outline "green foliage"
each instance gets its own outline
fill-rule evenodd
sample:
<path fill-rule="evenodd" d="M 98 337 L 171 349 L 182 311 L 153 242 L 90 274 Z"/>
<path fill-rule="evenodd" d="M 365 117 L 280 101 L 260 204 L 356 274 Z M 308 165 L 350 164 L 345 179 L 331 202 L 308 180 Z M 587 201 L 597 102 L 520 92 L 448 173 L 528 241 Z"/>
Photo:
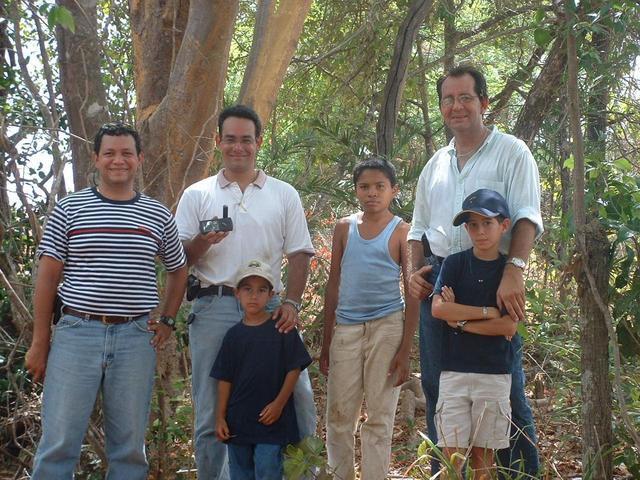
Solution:
<path fill-rule="evenodd" d="M 59 25 L 75 34 L 75 22 L 72 14 L 66 7 L 62 6 L 52 6 L 49 10 L 47 15 L 48 23 L 49 27 L 53 29 L 57 25 Z"/>
<path fill-rule="evenodd" d="M 296 445 L 288 445 L 285 450 L 284 455 L 284 470 L 285 478 L 289 480 L 300 480 L 306 478 L 314 478 L 318 480 L 327 480 L 333 478 L 329 470 L 326 459 L 326 451 L 325 446 L 322 440 L 316 437 L 307 437 Z"/>

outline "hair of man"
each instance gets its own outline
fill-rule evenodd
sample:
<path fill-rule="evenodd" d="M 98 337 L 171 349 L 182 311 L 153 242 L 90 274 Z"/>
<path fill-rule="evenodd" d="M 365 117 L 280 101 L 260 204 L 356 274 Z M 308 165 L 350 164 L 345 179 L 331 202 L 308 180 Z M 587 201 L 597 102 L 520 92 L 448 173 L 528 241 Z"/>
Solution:
<path fill-rule="evenodd" d="M 258 115 L 252 108 L 241 104 L 237 104 L 226 108 L 221 112 L 218 118 L 218 132 L 221 137 L 222 135 L 222 128 L 225 120 L 230 117 L 242 118 L 250 120 L 254 123 L 255 129 L 255 135 L 256 139 L 259 138 L 262 132 L 262 125 Z"/>
<path fill-rule="evenodd" d="M 463 64 L 455 67 L 450 70 L 438 79 L 436 84 L 439 101 L 439 104 L 442 104 L 442 86 L 445 80 L 450 77 L 461 77 L 465 75 L 470 75 L 474 80 L 474 88 L 475 92 L 481 101 L 484 99 L 488 99 L 488 90 L 485 76 L 479 69 L 472 65 Z"/>
<path fill-rule="evenodd" d="M 136 153 L 138 156 L 142 151 L 141 140 L 138 131 L 129 125 L 119 122 L 110 122 L 102 125 L 97 132 L 94 138 L 94 153 L 98 156 L 102 144 L 102 140 L 105 135 L 110 136 L 129 136 L 133 137 L 135 143 Z"/>
<path fill-rule="evenodd" d="M 356 164 L 353 170 L 353 182 L 355 186 L 359 178 L 363 172 L 368 169 L 379 170 L 389 179 L 392 187 L 396 186 L 397 182 L 397 177 L 396 170 L 393 164 L 384 158 L 383 157 L 374 155 L 366 158 Z"/>

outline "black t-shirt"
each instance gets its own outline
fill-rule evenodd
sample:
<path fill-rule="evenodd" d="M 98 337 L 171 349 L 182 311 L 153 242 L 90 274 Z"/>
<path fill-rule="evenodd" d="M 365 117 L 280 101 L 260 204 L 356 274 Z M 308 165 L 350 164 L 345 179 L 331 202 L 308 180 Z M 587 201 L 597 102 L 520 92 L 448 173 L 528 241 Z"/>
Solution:
<path fill-rule="evenodd" d="M 311 363 L 311 359 L 296 329 L 284 334 L 278 333 L 273 319 L 258 326 L 248 326 L 241 322 L 230 329 L 226 334 L 210 375 L 214 378 L 232 383 L 226 418 L 232 437 L 228 442 L 238 444 L 271 444 L 284 445 L 300 441 L 292 395 L 283 410 L 280 418 L 274 424 L 267 426 L 259 423 L 258 418 L 262 409 L 276 398 L 282 387 L 285 377 L 288 372 L 297 368 L 304 369 Z"/>
<path fill-rule="evenodd" d="M 443 286 L 451 287 L 455 295 L 455 302 L 462 305 L 497 307 L 496 293 L 503 273 L 506 257 L 502 255 L 496 260 L 486 261 L 476 258 L 473 254 L 473 250 L 469 249 L 449 256 L 444 261 L 434 290 L 435 294 L 440 294 Z M 502 374 L 511 373 L 514 353 L 512 343 L 503 336 L 491 336 L 462 332 L 445 325 L 443 339 L 442 362 L 442 370 L 471 373 Z"/>

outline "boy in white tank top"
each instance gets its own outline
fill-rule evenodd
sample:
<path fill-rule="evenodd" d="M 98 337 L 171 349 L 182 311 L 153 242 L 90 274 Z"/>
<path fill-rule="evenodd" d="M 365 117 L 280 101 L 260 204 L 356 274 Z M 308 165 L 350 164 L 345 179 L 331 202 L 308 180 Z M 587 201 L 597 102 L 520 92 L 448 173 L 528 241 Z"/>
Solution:
<path fill-rule="evenodd" d="M 324 335 L 320 363 L 321 373 L 328 375 L 327 400 L 327 439 L 328 463 L 337 479 L 350 480 L 355 478 L 354 455 L 354 439 L 363 399 L 367 401 L 367 418 L 361 427 L 362 460 L 360 479 L 374 480 L 386 478 L 390 461 L 392 433 L 400 386 L 409 376 L 409 356 L 418 319 L 418 302 L 410 297 L 403 301 L 400 286 L 401 272 L 406 288 L 409 276 L 407 237 L 409 225 L 391 213 L 389 206 L 398 191 L 395 170 L 392 164 L 379 157 L 371 157 L 355 165 L 353 175 L 356 196 L 363 211 L 338 220 L 334 231 L 330 274 L 325 294 Z"/>

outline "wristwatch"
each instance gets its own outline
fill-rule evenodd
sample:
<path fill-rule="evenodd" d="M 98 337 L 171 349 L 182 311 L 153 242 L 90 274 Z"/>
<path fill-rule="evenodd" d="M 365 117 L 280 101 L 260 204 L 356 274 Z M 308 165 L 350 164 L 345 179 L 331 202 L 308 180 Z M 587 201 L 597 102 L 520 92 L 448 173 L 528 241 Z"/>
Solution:
<path fill-rule="evenodd" d="M 523 270 L 526 268 L 526 262 L 524 259 L 517 257 L 511 257 L 506 260 L 506 263 L 514 265 L 514 266 Z"/>
<path fill-rule="evenodd" d="M 468 321 L 469 320 L 465 320 L 461 321 L 457 321 L 456 326 L 457 324 L 458 329 L 460 332 L 464 332 L 464 328 Z"/>
<path fill-rule="evenodd" d="M 162 315 L 159 319 L 160 322 L 170 327 L 174 330 L 175 330 L 175 325 L 176 323 L 174 318 L 170 316 Z"/>
<path fill-rule="evenodd" d="M 298 314 L 300 312 L 302 307 L 301 303 L 295 302 L 294 300 L 287 298 L 285 299 L 284 299 L 282 303 L 284 304 L 288 304 L 292 305 L 295 309 Z"/>

